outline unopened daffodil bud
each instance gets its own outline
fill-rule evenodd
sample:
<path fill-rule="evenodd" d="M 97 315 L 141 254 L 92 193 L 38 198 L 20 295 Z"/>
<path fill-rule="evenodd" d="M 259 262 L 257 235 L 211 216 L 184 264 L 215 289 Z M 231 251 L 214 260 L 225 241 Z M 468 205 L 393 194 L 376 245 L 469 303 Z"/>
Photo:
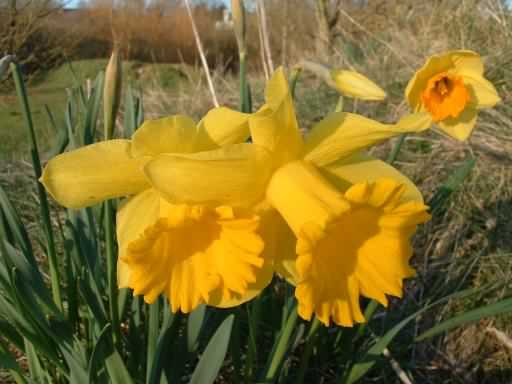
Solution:
<path fill-rule="evenodd" d="M 243 0 L 232 0 L 231 5 L 233 24 L 234 31 L 238 46 L 240 54 L 246 54 L 246 45 L 245 41 L 246 35 L 246 31 L 245 12 L 244 7 Z"/>
<path fill-rule="evenodd" d="M 358 99 L 375 101 L 382 100 L 386 97 L 386 93 L 377 85 L 363 75 L 355 71 L 335 69 L 329 67 L 325 65 L 306 60 L 301 62 L 300 66 L 305 69 L 308 70 L 325 81 L 329 86 L 337 90 L 341 95 Z"/>
<path fill-rule="evenodd" d="M 116 117 L 120 102 L 122 83 L 122 63 L 120 58 L 118 49 L 114 48 L 110 59 L 106 69 L 103 98 L 104 104 L 104 118 L 105 138 L 106 140 L 111 139 L 114 131 Z"/>
<path fill-rule="evenodd" d="M 379 101 L 385 99 L 386 95 L 385 91 L 372 81 L 363 75 L 354 71 L 333 69 L 330 74 L 335 88 L 343 95 L 363 100 Z"/>

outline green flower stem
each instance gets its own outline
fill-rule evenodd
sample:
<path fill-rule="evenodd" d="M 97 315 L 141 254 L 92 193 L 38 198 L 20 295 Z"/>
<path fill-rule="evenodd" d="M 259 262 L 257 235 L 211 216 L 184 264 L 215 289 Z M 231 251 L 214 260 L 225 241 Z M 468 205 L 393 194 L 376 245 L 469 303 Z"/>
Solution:
<path fill-rule="evenodd" d="M 395 162 L 400 152 L 402 146 L 404 142 L 407 135 L 406 133 L 400 135 L 398 140 L 388 157 L 387 162 L 391 165 Z"/>
<path fill-rule="evenodd" d="M 342 95 L 340 95 L 337 102 L 335 109 L 335 112 L 342 112 L 343 110 L 344 103 L 344 99 Z"/>
<path fill-rule="evenodd" d="M 258 363 L 256 361 L 258 354 L 257 342 L 258 338 L 258 324 L 260 323 L 262 307 L 262 297 L 261 295 L 253 301 L 250 306 L 246 306 L 247 312 L 249 329 L 248 342 L 248 350 L 245 368 L 245 382 L 249 383 L 254 374 L 256 364 Z"/>
<path fill-rule="evenodd" d="M 239 52 L 239 59 L 240 93 L 240 111 L 244 113 L 251 113 L 250 97 L 249 92 L 247 80 L 246 62 L 247 54 L 244 52 Z"/>
<path fill-rule="evenodd" d="M 321 324 L 317 317 L 315 317 L 311 326 L 308 333 L 306 340 L 306 345 L 302 356 L 296 381 L 297 384 L 303 384 L 305 376 L 308 368 L 311 355 L 316 342 L 316 336 Z"/>
<path fill-rule="evenodd" d="M 274 350 L 272 355 L 272 359 L 268 369 L 265 375 L 265 380 L 273 380 L 278 370 L 281 365 L 287 351 L 290 338 L 297 322 L 298 318 L 297 305 L 295 304 L 287 319 L 285 327 L 281 331 L 277 345 Z"/>
<path fill-rule="evenodd" d="M 379 305 L 380 304 L 376 301 L 372 299 L 368 304 L 366 307 L 364 315 L 366 322 L 359 325 L 357 333 L 357 337 L 359 337 L 363 336 L 365 331 L 366 331 L 367 325 L 368 323 L 372 318 Z"/>
<path fill-rule="evenodd" d="M 300 66 L 296 66 L 292 71 L 291 76 L 290 74 L 289 85 L 290 91 L 293 99 L 295 99 L 295 92 L 298 79 L 302 71 L 302 67 Z"/>
<path fill-rule="evenodd" d="M 40 213 L 42 218 L 43 228 L 47 242 L 47 248 L 51 286 L 53 299 L 58 307 L 62 310 L 62 299 L 56 249 L 55 242 L 51 225 L 49 206 L 45 189 L 39 181 L 37 181 L 37 191 L 40 204 Z M 31 157 L 36 180 L 41 177 L 42 171 L 37 142 L 30 109 L 25 86 L 21 74 L 19 67 L 16 63 L 11 63 L 10 67 L 15 84 L 16 90 L 29 135 L 31 147 Z"/>
<path fill-rule="evenodd" d="M 112 201 L 108 199 L 105 203 L 105 216 L 104 221 L 105 241 L 107 264 L 108 295 L 109 297 L 109 309 L 112 326 L 114 344 L 117 346 L 121 339 L 120 330 L 118 303 L 117 275 L 116 271 L 117 261 L 117 256 L 115 250 L 114 227 Z"/>
<path fill-rule="evenodd" d="M 160 330 L 160 326 L 159 322 L 160 316 L 160 302 L 158 298 L 156 301 L 148 306 L 149 310 L 148 332 L 147 335 L 147 363 L 146 378 L 148 383 L 153 368 L 152 365 L 154 363 L 155 359 L 154 359 L 157 347 L 157 343 Z M 174 319 L 175 321 L 178 319 Z"/>

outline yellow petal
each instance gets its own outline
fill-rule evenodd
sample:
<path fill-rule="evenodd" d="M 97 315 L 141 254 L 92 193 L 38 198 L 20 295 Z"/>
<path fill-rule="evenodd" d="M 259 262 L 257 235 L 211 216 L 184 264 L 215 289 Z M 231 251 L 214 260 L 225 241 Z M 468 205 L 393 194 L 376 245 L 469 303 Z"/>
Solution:
<path fill-rule="evenodd" d="M 475 52 L 467 50 L 460 50 L 458 51 L 451 52 L 450 57 L 455 68 L 455 72 L 461 74 L 471 74 L 474 76 L 482 76 L 484 72 L 484 66 L 481 58 L 479 54 Z"/>
<path fill-rule="evenodd" d="M 249 130 L 249 115 L 223 107 L 219 107 L 209 111 L 199 124 L 198 129 L 198 136 L 195 151 L 204 151 L 220 147 L 226 145 L 246 142 L 250 135 Z"/>
<path fill-rule="evenodd" d="M 65 207 L 72 208 L 78 208 L 93 205 L 106 199 L 135 194 L 149 187 L 148 183 L 142 171 L 145 159 L 133 159 L 130 155 L 131 143 L 127 140 L 111 140 L 80 148 L 76 150 L 59 155 L 49 161 L 44 170 L 40 180 L 52 197 Z"/>
<path fill-rule="evenodd" d="M 275 167 L 279 166 L 289 161 L 297 160 L 303 145 L 301 134 L 299 130 L 294 108 L 286 77 L 282 68 L 278 68 L 267 85 L 266 92 L 266 103 L 263 108 L 251 116 L 249 123 L 252 140 L 255 144 L 262 146 L 271 152 Z"/>
<path fill-rule="evenodd" d="M 143 295 L 146 302 L 152 303 L 160 294 L 166 294 L 169 299 L 173 313 L 179 310 L 185 313 L 192 311 L 201 303 L 218 306 L 227 306 L 242 302 L 256 294 L 255 287 L 263 288 L 270 281 L 269 277 L 260 273 L 264 260 L 260 257 L 264 246 L 263 242 L 256 232 L 258 227 L 258 217 L 247 213 L 236 212 L 229 207 L 209 208 L 201 206 L 173 205 L 169 204 L 161 213 L 160 219 L 153 225 L 146 229 L 143 235 L 129 245 L 123 260 L 130 270 L 129 285 L 136 295 Z M 248 288 L 252 284 L 252 291 L 248 295 Z"/>
<path fill-rule="evenodd" d="M 475 108 L 468 107 L 456 118 L 449 118 L 439 122 L 438 124 L 441 129 L 449 135 L 461 141 L 467 140 L 471 134 L 475 126 L 477 118 L 478 112 Z"/>
<path fill-rule="evenodd" d="M 471 51 L 457 50 L 459 51 L 451 51 L 438 55 L 434 55 L 428 59 L 421 69 L 416 72 L 410 80 L 405 91 L 405 95 L 410 105 L 414 111 L 420 111 L 422 106 L 421 99 L 421 94 L 425 89 L 429 79 L 439 73 L 448 71 L 455 72 L 459 72 L 462 67 L 474 73 L 483 74 L 483 66 L 479 55 Z"/>
<path fill-rule="evenodd" d="M 334 81 L 336 89 L 342 94 L 347 96 L 364 100 L 381 100 L 385 99 L 386 95 L 385 91 L 373 82 L 358 72 L 345 70 L 333 70 L 331 73 L 332 80 Z"/>
<path fill-rule="evenodd" d="M 155 156 L 162 153 L 189 153 L 195 151 L 194 145 L 196 141 L 197 131 L 195 122 L 189 117 L 181 115 L 176 115 L 155 120 L 148 120 L 136 131 L 132 137 L 132 154 L 134 157 L 143 156 Z"/>
<path fill-rule="evenodd" d="M 161 155 L 147 164 L 145 171 L 153 186 L 162 193 L 165 198 L 174 203 L 221 205 L 249 206 L 262 198 L 264 194 L 264 189 L 270 174 L 270 162 L 268 152 L 264 149 L 252 144 L 237 144 L 216 150 L 192 154 L 174 155 Z"/>
<path fill-rule="evenodd" d="M 311 132 L 307 137 L 304 149 L 304 159 L 311 162 L 320 167 L 327 165 L 339 159 L 350 155 L 360 150 L 374 145 L 388 138 L 404 133 L 419 132 L 429 128 L 432 122 L 430 114 L 426 113 L 418 113 L 405 116 L 396 124 L 383 124 L 356 114 L 338 112 L 331 114 L 314 126 Z"/>
<path fill-rule="evenodd" d="M 405 202 L 410 200 L 423 202 L 423 198 L 421 193 L 413 182 L 406 176 L 390 165 L 385 162 L 363 153 L 357 153 L 349 157 L 341 159 L 321 169 L 321 171 L 331 183 L 344 192 L 354 184 L 368 182 L 373 182 L 382 178 L 388 178 L 404 185 L 406 189 L 402 197 Z"/>
<path fill-rule="evenodd" d="M 144 235 L 145 230 L 156 223 L 160 217 L 160 197 L 154 189 L 150 188 L 125 201 L 117 213 L 117 237 L 119 253 L 117 270 L 118 284 L 119 288 L 124 288 L 129 287 L 130 271 L 127 265 L 123 260 L 126 255 L 128 245 L 132 242 L 137 240 Z"/>
<path fill-rule="evenodd" d="M 486 108 L 495 106 L 501 100 L 493 84 L 481 76 L 475 75 L 470 74 L 463 77 L 464 84 L 468 87 L 471 95 L 471 102 L 478 108 Z"/>

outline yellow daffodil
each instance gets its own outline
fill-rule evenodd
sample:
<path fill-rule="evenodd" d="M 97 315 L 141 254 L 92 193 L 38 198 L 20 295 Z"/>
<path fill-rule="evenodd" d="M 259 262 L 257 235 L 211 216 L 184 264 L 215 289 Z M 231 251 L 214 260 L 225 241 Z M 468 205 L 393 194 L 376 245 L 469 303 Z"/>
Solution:
<path fill-rule="evenodd" d="M 406 116 L 396 124 L 382 124 L 355 114 L 333 113 L 313 127 L 304 141 L 300 133 L 287 81 L 283 71 L 279 68 L 267 85 L 265 105 L 254 115 L 249 116 L 222 108 L 217 109 L 203 120 L 206 127 L 218 125 L 217 117 L 229 114 L 237 117 L 237 122 L 248 120 L 254 145 L 265 148 L 271 155 L 269 167 L 272 173 L 262 173 L 257 169 L 247 170 L 247 182 L 256 188 L 262 188 L 267 204 L 273 206 L 286 221 L 289 228 L 280 219 L 269 214 L 264 231 L 271 232 L 276 239 L 273 243 L 274 268 L 295 284 L 299 315 L 309 320 L 313 313 L 326 325 L 332 318 L 336 324 L 348 326 L 364 321 L 359 305 L 359 295 L 371 297 L 386 305 L 386 294 L 401 296 L 402 280 L 414 274 L 408 263 L 412 253 L 409 240 L 416 226 L 429 218 L 420 193 L 411 181 L 384 162 L 362 154 L 361 150 L 400 133 L 421 131 L 429 128 L 432 120 L 427 112 Z M 180 201 L 197 204 L 212 201 L 220 202 L 237 194 L 241 187 L 236 180 L 228 181 L 232 174 L 229 170 L 229 158 L 219 162 L 204 162 L 201 153 L 188 157 L 186 161 L 165 155 L 159 156 L 146 165 L 146 172 L 152 184 L 170 201 Z M 222 180 L 226 180 L 226 187 L 221 189 L 207 189 L 208 184 L 217 185 Z M 200 172 L 204 177 L 200 179 L 187 177 Z M 297 254 L 289 249 L 295 246 Z"/>
<path fill-rule="evenodd" d="M 428 111 L 441 129 L 451 136 L 460 140 L 466 140 L 470 135 L 475 125 L 479 109 L 492 107 L 497 104 L 500 100 L 495 88 L 483 75 L 484 69 L 481 58 L 477 53 L 470 51 L 451 51 L 443 54 L 430 57 L 422 68 L 416 72 L 408 84 L 405 93 L 407 99 L 413 111 Z"/>
<path fill-rule="evenodd" d="M 58 202 L 67 207 L 76 208 L 92 205 L 109 198 L 132 196 L 123 203 L 117 215 L 117 235 L 119 246 L 118 269 L 118 286 L 132 288 L 135 294 L 143 295 L 146 302 L 151 303 L 162 293 L 168 296 L 173 311 L 191 312 L 200 302 L 221 307 L 233 306 L 250 299 L 269 283 L 273 271 L 264 263 L 263 252 L 264 244 L 259 232 L 259 216 L 248 208 L 252 202 L 261 200 L 260 188 L 248 182 L 236 182 L 249 168 L 260 174 L 268 173 L 265 149 L 248 144 L 235 144 L 246 140 L 249 134 L 248 121 L 226 111 L 212 111 L 211 119 L 229 120 L 231 124 L 211 127 L 201 123 L 197 126 L 190 118 L 180 115 L 144 123 L 129 140 L 111 140 L 84 147 L 58 156 L 50 160 L 45 168 L 41 181 L 49 192 Z M 229 159 L 230 176 L 216 184 L 203 184 L 203 188 L 222 191 L 225 183 L 235 181 L 241 188 L 218 204 L 171 204 L 151 185 L 144 173 L 144 166 L 153 159 L 168 156 L 178 162 L 185 162 L 197 153 L 207 165 L 210 161 L 221 167 Z M 192 172 L 187 174 L 188 179 L 202 180 L 205 174 Z M 181 194 L 185 191 L 179 186 L 174 186 Z M 159 170 L 152 167 L 153 176 Z"/>

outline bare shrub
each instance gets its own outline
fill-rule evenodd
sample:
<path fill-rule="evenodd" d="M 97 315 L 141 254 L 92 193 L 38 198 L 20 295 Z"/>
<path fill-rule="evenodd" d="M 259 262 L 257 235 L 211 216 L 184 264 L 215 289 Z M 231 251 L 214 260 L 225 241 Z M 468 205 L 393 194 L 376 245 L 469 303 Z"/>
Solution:
<path fill-rule="evenodd" d="M 0 46 L 0 54 L 6 53 L 15 54 L 27 74 L 34 74 L 41 70 L 45 70 L 60 62 L 70 53 L 72 42 L 68 34 L 64 33 L 51 22 L 53 16 L 62 11 L 61 5 L 53 0 L 0 0 Z"/>

